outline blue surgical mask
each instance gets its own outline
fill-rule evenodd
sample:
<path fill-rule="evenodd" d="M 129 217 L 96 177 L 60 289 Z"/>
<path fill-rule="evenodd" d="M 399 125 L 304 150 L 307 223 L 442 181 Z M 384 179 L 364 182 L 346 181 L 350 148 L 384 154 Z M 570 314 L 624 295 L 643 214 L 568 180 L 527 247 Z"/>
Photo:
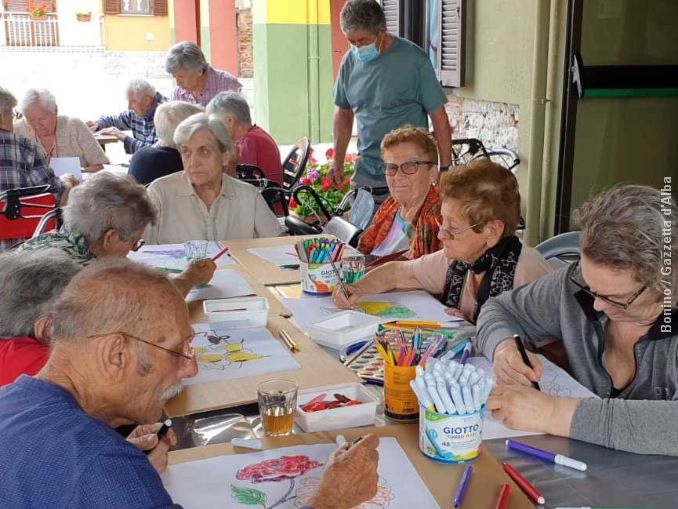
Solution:
<path fill-rule="evenodd" d="M 358 60 L 363 63 L 367 63 L 373 61 L 379 57 L 380 55 L 379 51 L 376 46 L 376 42 L 370 44 L 359 47 L 351 45 L 351 50 Z"/>

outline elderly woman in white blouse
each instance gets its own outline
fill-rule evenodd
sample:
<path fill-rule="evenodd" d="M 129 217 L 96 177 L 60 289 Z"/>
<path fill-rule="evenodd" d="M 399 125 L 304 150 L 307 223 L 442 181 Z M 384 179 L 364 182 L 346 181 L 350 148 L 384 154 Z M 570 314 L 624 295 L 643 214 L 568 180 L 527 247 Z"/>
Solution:
<path fill-rule="evenodd" d="M 148 193 L 158 210 L 158 222 L 146 229 L 143 239 L 152 244 L 179 243 L 194 239 L 215 240 L 246 239 L 279 236 L 282 232 L 282 228 L 256 187 L 237 180 L 225 174 L 224 170 L 236 150 L 223 123 L 214 117 L 199 112 L 182 121 L 176 128 L 174 139 L 182 159 L 184 170 L 155 180 L 148 188 Z"/>

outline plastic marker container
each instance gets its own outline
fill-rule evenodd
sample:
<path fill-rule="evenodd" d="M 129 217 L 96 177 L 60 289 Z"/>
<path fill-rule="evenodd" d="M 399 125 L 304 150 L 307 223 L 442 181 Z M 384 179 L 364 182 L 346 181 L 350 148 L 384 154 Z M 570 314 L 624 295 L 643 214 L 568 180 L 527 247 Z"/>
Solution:
<path fill-rule="evenodd" d="M 384 366 L 384 395 L 385 415 L 391 419 L 401 421 L 413 421 L 417 419 L 419 403 L 415 394 L 410 387 L 410 381 L 415 379 L 416 373 L 415 366 L 394 366 L 385 361 Z"/>
<path fill-rule="evenodd" d="M 467 463 L 476 459 L 479 454 L 479 447 L 482 441 L 481 437 L 484 407 L 479 411 L 468 414 L 445 414 L 431 411 L 420 405 L 419 410 L 419 444 L 421 452 L 428 457 L 439 462 L 455 464 Z"/>
<path fill-rule="evenodd" d="M 300 260 L 300 273 L 302 290 L 307 293 L 314 294 L 331 294 L 339 283 L 339 276 L 330 263 L 307 263 Z"/>

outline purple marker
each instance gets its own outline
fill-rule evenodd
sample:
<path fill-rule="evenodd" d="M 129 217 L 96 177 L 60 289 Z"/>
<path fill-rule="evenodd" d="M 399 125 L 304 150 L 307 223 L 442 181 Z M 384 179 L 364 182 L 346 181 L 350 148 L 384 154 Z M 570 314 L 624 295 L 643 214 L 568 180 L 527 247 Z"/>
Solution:
<path fill-rule="evenodd" d="M 460 362 L 461 365 L 465 365 L 469 357 L 471 352 L 472 344 L 470 341 L 464 348 L 459 362 Z"/>
<path fill-rule="evenodd" d="M 544 450 L 513 440 L 506 440 L 506 446 L 510 449 L 524 453 L 553 463 L 561 465 L 581 471 L 587 471 L 587 464 L 583 462 L 573 459 L 563 455 L 557 454 Z"/>
<path fill-rule="evenodd" d="M 462 478 L 454 498 L 454 507 L 457 508 L 461 506 L 473 473 L 473 467 L 470 465 L 468 465 L 465 470 L 463 474 Z"/>

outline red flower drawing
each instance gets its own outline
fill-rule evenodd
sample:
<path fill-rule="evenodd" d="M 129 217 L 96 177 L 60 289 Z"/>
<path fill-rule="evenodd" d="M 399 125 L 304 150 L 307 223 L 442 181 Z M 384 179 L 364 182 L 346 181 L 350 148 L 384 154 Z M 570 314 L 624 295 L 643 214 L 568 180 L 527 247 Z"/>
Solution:
<path fill-rule="evenodd" d="M 237 471 L 236 478 L 239 480 L 249 480 L 253 483 L 270 482 L 268 481 L 277 482 L 293 479 L 323 465 L 322 463 L 312 460 L 308 456 L 300 455 L 298 456 L 283 456 L 277 459 L 266 460 L 262 462 L 245 467 Z"/>

